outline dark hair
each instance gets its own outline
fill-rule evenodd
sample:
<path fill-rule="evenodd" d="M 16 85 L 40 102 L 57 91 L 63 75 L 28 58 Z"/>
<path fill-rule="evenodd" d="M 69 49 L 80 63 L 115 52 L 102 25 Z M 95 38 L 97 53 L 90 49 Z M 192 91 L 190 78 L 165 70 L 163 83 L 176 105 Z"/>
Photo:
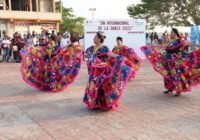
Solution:
<path fill-rule="evenodd" d="M 31 35 L 29 34 L 27 34 L 27 38 L 31 38 Z"/>
<path fill-rule="evenodd" d="M 180 37 L 180 35 L 177 29 L 176 28 L 172 28 L 172 30 L 176 35 L 179 39 Z"/>
<path fill-rule="evenodd" d="M 97 32 L 97 34 L 96 34 L 99 39 L 100 39 L 101 43 L 104 43 L 104 41 L 106 37 L 102 32 Z"/>
<path fill-rule="evenodd" d="M 74 32 L 72 34 L 71 32 L 70 40 L 71 42 L 75 42 L 79 41 L 79 34 Z"/>
<path fill-rule="evenodd" d="M 117 37 L 116 40 L 118 41 L 122 41 L 123 43 L 123 38 L 121 37 Z"/>

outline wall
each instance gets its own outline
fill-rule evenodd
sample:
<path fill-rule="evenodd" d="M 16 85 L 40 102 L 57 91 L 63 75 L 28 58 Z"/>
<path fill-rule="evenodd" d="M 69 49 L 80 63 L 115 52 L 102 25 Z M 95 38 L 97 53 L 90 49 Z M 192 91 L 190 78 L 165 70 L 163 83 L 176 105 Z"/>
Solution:
<path fill-rule="evenodd" d="M 57 21 L 57 22 L 62 20 L 61 13 L 51 13 L 43 12 L 39 13 L 35 12 L 17 11 L 2 11 L 4 10 L 0 11 L 0 19 L 7 19 L 22 20 L 36 20 L 45 21 L 43 20 L 48 21 Z"/>
<path fill-rule="evenodd" d="M 6 21 L 0 21 L 0 39 L 3 38 L 3 32 L 6 32 L 7 30 L 7 26 Z"/>
<path fill-rule="evenodd" d="M 40 12 L 52 12 L 52 0 L 40 0 L 39 4 L 40 2 L 39 6 L 40 4 Z"/>

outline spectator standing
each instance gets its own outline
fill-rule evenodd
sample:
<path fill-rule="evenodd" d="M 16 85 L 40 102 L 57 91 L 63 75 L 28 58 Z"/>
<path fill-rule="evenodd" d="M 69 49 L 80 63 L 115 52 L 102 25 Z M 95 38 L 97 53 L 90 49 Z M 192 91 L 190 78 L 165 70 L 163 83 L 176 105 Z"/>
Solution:
<path fill-rule="evenodd" d="M 184 40 L 190 42 L 190 37 L 188 33 L 185 33 L 185 35 Z"/>
<path fill-rule="evenodd" d="M 42 45 L 44 44 L 44 40 L 49 38 L 48 37 L 48 36 L 45 30 L 44 29 L 41 33 L 41 34 L 39 38 L 39 44 Z"/>
<path fill-rule="evenodd" d="M 70 42 L 70 37 L 69 33 L 64 33 L 62 38 L 61 41 L 60 45 L 62 49 L 63 48 L 69 46 Z"/>
<path fill-rule="evenodd" d="M 149 35 L 148 31 L 147 33 L 146 31 L 146 45 L 148 43 Z"/>
<path fill-rule="evenodd" d="M 8 62 L 9 61 L 9 57 L 10 55 L 9 54 L 11 45 L 11 41 L 10 41 L 8 36 L 5 36 L 2 41 L 2 47 L 3 53 L 2 62 Z"/>
<path fill-rule="evenodd" d="M 158 36 L 156 32 L 152 32 L 150 36 L 151 44 L 156 40 L 157 41 L 158 40 Z"/>
<path fill-rule="evenodd" d="M 36 35 L 35 31 L 32 31 L 32 37 L 34 38 Z"/>
<path fill-rule="evenodd" d="M 31 35 L 29 33 L 27 36 L 26 43 L 27 47 L 33 47 L 34 45 L 33 39 Z"/>
<path fill-rule="evenodd" d="M 54 30 L 53 29 L 50 37 L 51 38 L 53 38 L 56 42 L 57 45 L 58 43 L 58 38 Z"/>
<path fill-rule="evenodd" d="M 38 36 L 39 35 L 35 35 L 31 37 L 33 37 L 33 44 L 34 46 L 38 46 L 39 45 Z"/>
<path fill-rule="evenodd" d="M 15 32 L 14 37 L 12 40 L 12 45 L 15 46 L 17 46 L 15 47 L 17 48 L 13 47 L 13 54 L 15 62 L 20 63 L 21 60 L 20 51 L 24 46 L 24 39 L 20 37 L 22 36 L 17 33 L 16 34 Z"/>
<path fill-rule="evenodd" d="M 61 33 L 57 33 L 58 42 L 59 46 L 62 38 L 62 34 Z"/>

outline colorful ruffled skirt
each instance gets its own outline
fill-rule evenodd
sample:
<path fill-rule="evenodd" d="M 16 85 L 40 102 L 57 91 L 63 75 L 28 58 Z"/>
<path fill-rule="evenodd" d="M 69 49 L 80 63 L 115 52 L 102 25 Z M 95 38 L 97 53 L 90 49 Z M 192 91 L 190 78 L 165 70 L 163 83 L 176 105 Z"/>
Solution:
<path fill-rule="evenodd" d="M 55 46 L 54 48 L 50 48 L 46 47 L 40 48 L 30 47 L 25 49 L 21 51 L 22 60 L 21 71 L 22 76 L 24 81 L 31 86 L 43 91 L 56 92 L 63 90 L 75 80 L 79 72 L 81 66 L 82 56 L 81 49 L 79 46 L 75 46 L 72 48 L 65 49 L 65 50 L 60 48 L 59 46 Z"/>
<path fill-rule="evenodd" d="M 91 60 L 93 61 L 89 67 L 89 79 L 88 83 L 86 87 L 85 94 L 83 101 L 85 103 L 86 103 L 89 109 L 113 110 L 118 108 L 118 103 L 122 95 L 122 92 L 125 86 L 131 75 L 132 71 L 132 69 L 128 66 L 124 64 L 125 60 L 123 56 L 118 56 L 114 58 L 108 58 L 107 62 L 103 63 L 102 63 L 100 59 Z"/>
<path fill-rule="evenodd" d="M 121 48 L 120 47 L 119 51 L 118 51 L 114 49 L 113 52 L 113 53 L 124 56 L 126 58 L 125 63 L 127 65 L 130 67 L 132 67 L 132 71 L 131 78 L 134 78 L 138 71 L 139 71 L 142 61 L 142 60 L 137 54 L 133 48 L 125 47 L 125 46 Z"/>
<path fill-rule="evenodd" d="M 191 78 L 191 85 L 196 86 L 200 84 L 200 49 L 196 51 L 195 52 L 196 59 L 196 63 L 195 67 L 192 67 L 191 72 L 192 77 Z"/>
<path fill-rule="evenodd" d="M 132 71 L 131 78 L 134 78 L 138 71 L 139 71 L 142 61 L 142 60 L 137 54 L 134 49 L 130 48 L 127 48 L 121 55 L 125 56 L 126 58 L 126 59 L 125 63 L 131 67 L 132 67 Z"/>
<path fill-rule="evenodd" d="M 195 51 L 186 55 L 184 52 L 174 53 L 161 53 L 149 46 L 144 46 L 140 48 L 146 57 L 146 58 L 150 63 L 152 65 L 156 72 L 160 73 L 164 78 L 165 88 L 168 90 L 179 92 L 186 92 L 191 91 L 192 87 L 192 86 L 197 85 L 200 83 L 200 79 L 197 78 L 200 76 L 199 67 L 197 61 L 197 52 Z"/>

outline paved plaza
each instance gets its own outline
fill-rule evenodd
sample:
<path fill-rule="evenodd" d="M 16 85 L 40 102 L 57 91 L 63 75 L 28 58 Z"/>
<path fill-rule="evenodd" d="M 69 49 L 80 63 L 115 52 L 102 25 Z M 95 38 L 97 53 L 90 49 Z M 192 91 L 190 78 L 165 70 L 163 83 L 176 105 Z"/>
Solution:
<path fill-rule="evenodd" d="M 106 112 L 95 110 L 88 110 L 85 104 L 82 103 L 82 99 L 87 81 L 87 71 L 86 64 L 83 63 L 80 74 L 72 85 L 62 92 L 58 93 L 45 93 L 37 90 L 29 86 L 21 79 L 20 68 L 20 64 L 15 64 L 11 63 L 7 64 L 0 64 L 0 140 L 200 140 L 200 87 L 195 87 L 192 93 L 186 93 L 179 97 L 173 97 L 173 95 L 166 95 L 162 94 L 164 89 L 162 77 L 152 69 L 148 63 L 144 62 L 140 71 L 136 78 L 128 83 L 124 91 L 120 104 L 121 107 L 119 111 L 114 111 Z"/>

